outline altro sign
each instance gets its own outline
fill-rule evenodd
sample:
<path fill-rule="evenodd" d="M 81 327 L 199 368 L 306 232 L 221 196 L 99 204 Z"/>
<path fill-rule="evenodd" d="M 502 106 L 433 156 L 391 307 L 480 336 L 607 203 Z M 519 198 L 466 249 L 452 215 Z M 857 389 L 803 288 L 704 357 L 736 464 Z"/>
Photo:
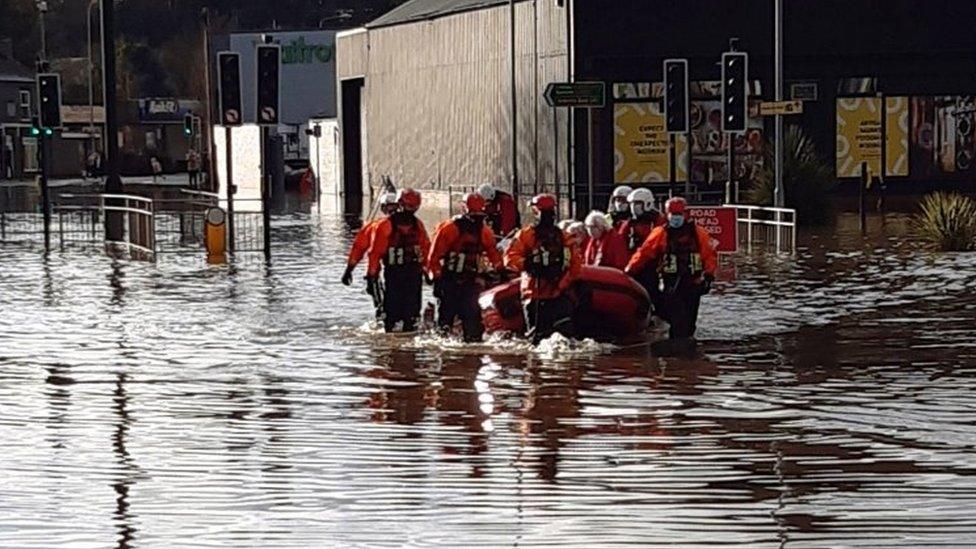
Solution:
<path fill-rule="evenodd" d="M 282 62 L 283 65 L 296 64 L 328 63 L 333 60 L 335 48 L 334 44 L 310 44 L 305 42 L 305 37 L 299 36 L 298 38 L 285 42 L 281 42 Z"/>

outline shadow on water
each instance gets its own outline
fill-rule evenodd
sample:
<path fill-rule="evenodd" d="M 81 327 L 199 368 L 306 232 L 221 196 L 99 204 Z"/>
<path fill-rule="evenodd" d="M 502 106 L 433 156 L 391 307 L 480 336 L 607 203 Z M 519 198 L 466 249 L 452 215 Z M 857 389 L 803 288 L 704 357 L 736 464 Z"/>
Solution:
<path fill-rule="evenodd" d="M 585 347 L 563 354 L 536 353 L 509 341 L 473 348 L 431 337 L 393 338 L 366 327 L 373 314 L 359 280 L 349 289 L 338 283 L 353 230 L 341 218 L 282 217 L 275 230 L 275 259 L 271 266 L 243 255 L 224 267 L 207 266 L 201 258 L 165 257 L 152 264 L 117 261 L 68 249 L 45 258 L 29 247 L 0 247 L 0 436 L 10 444 L 0 457 L 4 542 L 14 546 L 98 545 L 111 538 L 119 545 L 286 547 L 458 546 L 583 547 L 670 545 L 908 547 L 976 544 L 976 430 L 972 422 L 976 379 L 976 256 L 928 254 L 912 241 L 905 218 L 893 215 L 862 236 L 850 215 L 829 231 L 804 234 L 795 260 L 760 254 L 738 257 L 703 303 L 699 354 L 689 357 L 653 357 L 646 348 Z"/>

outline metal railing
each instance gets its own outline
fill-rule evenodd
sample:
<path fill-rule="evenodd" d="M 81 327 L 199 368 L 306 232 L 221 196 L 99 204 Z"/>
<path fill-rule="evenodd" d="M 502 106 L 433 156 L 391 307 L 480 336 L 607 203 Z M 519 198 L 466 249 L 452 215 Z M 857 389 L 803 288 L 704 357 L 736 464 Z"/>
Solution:
<path fill-rule="evenodd" d="M 66 242 L 66 236 L 79 233 L 89 235 L 97 241 L 97 227 L 98 220 L 113 213 L 117 213 L 123 216 L 121 240 L 109 240 L 106 236 L 104 241 L 105 245 L 121 247 L 151 259 L 155 257 L 156 249 L 154 204 L 152 199 L 144 196 L 112 193 L 82 194 L 63 193 L 58 196 L 58 203 L 53 206 L 54 212 L 58 214 L 59 224 L 58 237 L 63 247 Z M 64 218 L 67 214 L 69 222 L 74 215 L 81 220 L 88 220 L 88 230 L 71 229 L 66 233 Z M 73 203 L 63 204 L 62 199 Z M 67 227 L 72 227 L 70 222 Z"/>
<path fill-rule="evenodd" d="M 772 249 L 777 253 L 795 254 L 796 250 L 796 239 L 797 235 L 796 220 L 796 213 L 794 209 L 734 204 L 728 204 L 724 207 L 735 208 L 738 228 L 738 235 L 740 248 L 744 245 L 747 252 L 752 252 L 754 246 L 760 246 L 768 249 Z"/>

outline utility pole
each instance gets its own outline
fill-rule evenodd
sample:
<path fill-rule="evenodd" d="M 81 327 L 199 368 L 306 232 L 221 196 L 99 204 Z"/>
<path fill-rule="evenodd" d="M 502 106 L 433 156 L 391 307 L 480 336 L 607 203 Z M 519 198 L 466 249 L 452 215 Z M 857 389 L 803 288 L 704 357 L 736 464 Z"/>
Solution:
<path fill-rule="evenodd" d="M 119 173 L 118 133 L 116 75 L 116 56 L 114 18 L 114 0 L 103 1 L 101 10 L 102 32 L 103 101 L 105 117 L 105 133 L 104 138 L 105 156 L 103 164 L 106 176 L 105 189 L 106 193 L 122 193 L 122 183 Z M 123 213 L 119 211 L 107 211 L 105 217 L 105 237 L 107 242 L 119 242 L 123 240 Z M 113 205 L 116 201 L 110 201 Z"/>
<path fill-rule="evenodd" d="M 775 21 L 774 42 L 775 46 L 774 65 L 774 101 L 783 101 L 784 89 L 783 44 L 783 0 L 775 0 Z M 774 200 L 774 207 L 785 207 L 785 197 L 783 177 L 783 155 L 784 137 L 783 116 L 778 114 L 774 118 L 774 179 L 775 183 Z"/>
<path fill-rule="evenodd" d="M 515 29 L 516 17 L 515 0 L 509 0 L 510 30 L 511 95 L 510 99 L 512 115 L 511 142 L 512 183 L 512 195 L 518 199 L 519 193 L 518 152 L 518 127 L 516 74 L 517 72 L 516 49 L 516 33 Z"/>

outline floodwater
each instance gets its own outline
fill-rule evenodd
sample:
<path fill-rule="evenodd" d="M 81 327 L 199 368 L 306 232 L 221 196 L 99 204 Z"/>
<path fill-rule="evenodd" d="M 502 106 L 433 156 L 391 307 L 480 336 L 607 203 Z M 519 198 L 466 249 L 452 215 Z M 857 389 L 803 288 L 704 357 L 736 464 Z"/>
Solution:
<path fill-rule="evenodd" d="M 432 338 L 398 339 L 370 331 L 368 298 L 338 284 L 350 232 L 339 218 L 298 216 L 277 219 L 274 263 L 267 268 L 256 256 L 225 267 L 206 266 L 199 257 L 164 256 L 155 264 L 117 261 L 75 248 L 44 257 L 35 246 L 0 245 L 0 547 L 608 547 L 612 546 L 873 547 L 975 546 L 976 533 L 976 255 L 935 255 L 918 250 L 895 215 L 864 239 L 845 218 L 837 230 L 802 236 L 798 258 L 742 257 L 726 264 L 716 292 L 703 303 L 700 358 L 652 358 L 646 348 L 557 343 L 538 353 L 516 344 L 470 348 Z"/>

